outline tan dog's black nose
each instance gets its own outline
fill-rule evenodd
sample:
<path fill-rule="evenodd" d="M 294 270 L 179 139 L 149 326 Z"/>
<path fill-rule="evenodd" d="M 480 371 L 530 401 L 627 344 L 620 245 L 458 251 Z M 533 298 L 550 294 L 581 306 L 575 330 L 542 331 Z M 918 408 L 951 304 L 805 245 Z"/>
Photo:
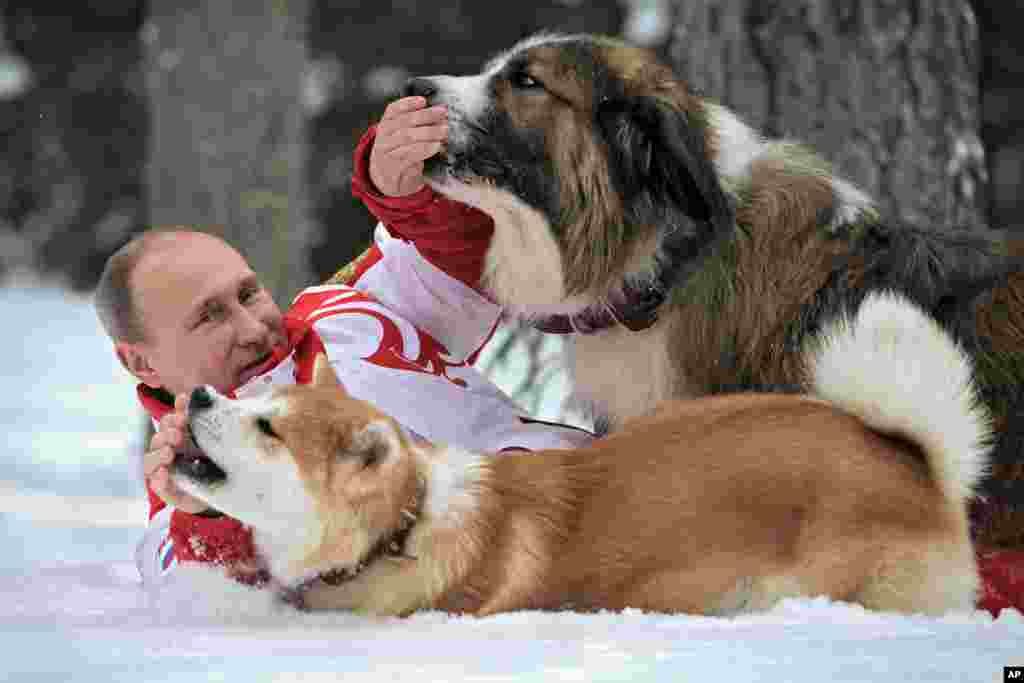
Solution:
<path fill-rule="evenodd" d="M 406 82 L 401 93 L 406 97 L 413 96 L 420 96 L 425 98 L 429 101 L 438 91 L 437 85 L 428 78 L 421 77 L 413 78 Z"/>
<path fill-rule="evenodd" d="M 198 387 L 192 392 L 188 406 L 188 412 L 192 414 L 200 412 L 213 406 L 213 400 L 206 387 Z"/>

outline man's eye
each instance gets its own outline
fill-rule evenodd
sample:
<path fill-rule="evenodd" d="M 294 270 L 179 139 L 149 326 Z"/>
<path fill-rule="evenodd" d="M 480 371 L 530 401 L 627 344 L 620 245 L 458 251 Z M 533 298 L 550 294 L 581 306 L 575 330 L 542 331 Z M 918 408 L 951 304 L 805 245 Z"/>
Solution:
<path fill-rule="evenodd" d="M 261 289 L 257 287 L 250 287 L 252 288 L 247 288 L 241 291 L 239 295 L 239 302 L 246 303 L 253 299 L 255 299 L 261 291 Z"/>

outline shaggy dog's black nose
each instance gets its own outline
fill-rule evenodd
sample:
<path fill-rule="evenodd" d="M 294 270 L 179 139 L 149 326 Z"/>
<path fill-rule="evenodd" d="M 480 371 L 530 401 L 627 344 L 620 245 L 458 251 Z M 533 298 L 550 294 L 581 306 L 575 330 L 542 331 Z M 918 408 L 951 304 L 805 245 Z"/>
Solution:
<path fill-rule="evenodd" d="M 197 387 L 192 393 L 189 401 L 188 410 L 190 414 L 198 412 L 212 407 L 213 403 L 213 399 L 205 387 Z"/>
<path fill-rule="evenodd" d="M 407 97 L 412 96 L 421 96 L 429 100 L 434 95 L 438 92 L 438 87 L 428 78 L 417 77 L 406 82 L 403 88 L 402 94 Z"/>

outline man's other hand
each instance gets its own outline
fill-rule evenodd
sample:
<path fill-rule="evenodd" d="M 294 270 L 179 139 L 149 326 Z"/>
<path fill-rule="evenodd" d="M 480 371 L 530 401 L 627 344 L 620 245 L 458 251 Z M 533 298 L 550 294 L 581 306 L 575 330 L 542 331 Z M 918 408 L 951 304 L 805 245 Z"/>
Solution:
<path fill-rule="evenodd" d="M 174 411 L 167 414 L 159 421 L 159 429 L 150 442 L 150 447 L 144 456 L 143 469 L 145 477 L 154 493 L 167 503 L 180 510 L 192 514 L 208 510 L 208 505 L 199 499 L 188 494 L 175 484 L 171 478 L 170 467 L 176 451 L 182 450 L 186 446 L 187 432 L 186 408 L 188 401 L 188 394 L 181 394 L 176 397 Z"/>

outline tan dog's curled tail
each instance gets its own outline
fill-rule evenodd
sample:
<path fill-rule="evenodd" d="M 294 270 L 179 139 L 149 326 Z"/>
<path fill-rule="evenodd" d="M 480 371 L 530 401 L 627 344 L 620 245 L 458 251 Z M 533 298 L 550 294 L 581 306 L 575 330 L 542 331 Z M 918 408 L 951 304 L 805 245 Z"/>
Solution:
<path fill-rule="evenodd" d="M 991 438 L 991 418 L 977 394 L 970 359 L 938 323 L 905 297 L 892 292 L 869 294 L 853 317 L 840 317 L 825 329 L 821 337 L 806 351 L 811 392 L 854 415 L 879 432 L 905 438 L 921 447 L 939 488 L 951 503 L 961 504 L 972 495 L 986 471 Z"/>

